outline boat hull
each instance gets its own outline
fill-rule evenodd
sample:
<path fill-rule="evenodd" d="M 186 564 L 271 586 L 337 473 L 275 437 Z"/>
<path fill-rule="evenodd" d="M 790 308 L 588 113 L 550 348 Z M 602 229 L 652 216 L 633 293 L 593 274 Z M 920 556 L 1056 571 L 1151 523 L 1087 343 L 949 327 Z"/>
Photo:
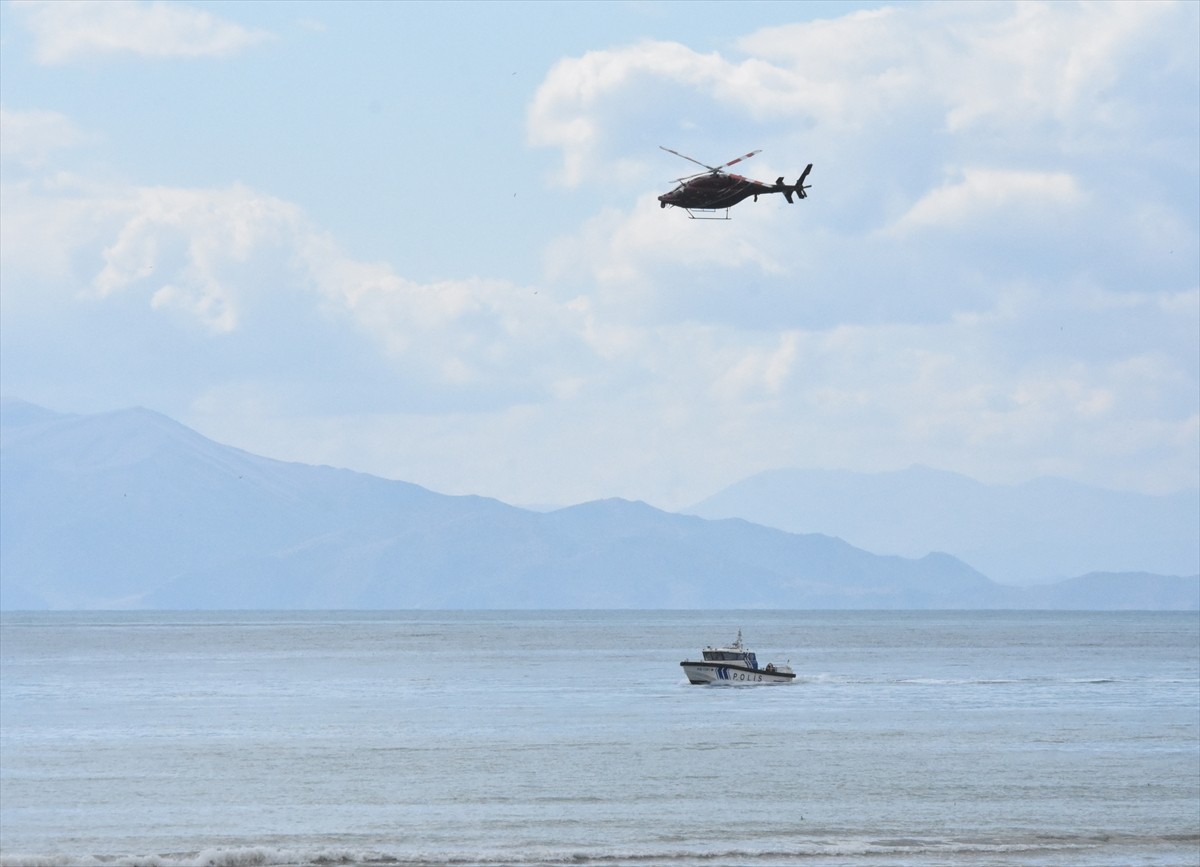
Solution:
<path fill-rule="evenodd" d="M 690 683 L 700 685 L 710 684 L 727 685 L 780 683 L 792 683 L 797 675 L 791 672 L 777 670 L 755 669 L 728 663 L 720 664 L 709 662 L 699 662 L 685 661 L 680 663 Z"/>

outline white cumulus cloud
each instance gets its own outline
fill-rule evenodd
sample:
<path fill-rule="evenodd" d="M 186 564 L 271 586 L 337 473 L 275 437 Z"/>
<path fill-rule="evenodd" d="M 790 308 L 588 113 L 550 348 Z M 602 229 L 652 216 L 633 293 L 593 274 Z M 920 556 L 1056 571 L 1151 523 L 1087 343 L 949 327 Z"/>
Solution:
<path fill-rule="evenodd" d="M 530 143 L 558 148 L 562 155 L 561 179 L 570 185 L 611 178 L 623 136 L 643 141 L 645 131 L 683 133 L 717 116 L 722 127 L 737 123 L 747 131 L 791 125 L 788 139 L 823 148 L 847 146 L 847 137 L 876 137 L 884 153 L 911 148 L 914 134 L 927 141 L 931 132 L 1004 146 L 1015 158 L 1028 157 L 1030 146 L 1060 154 L 1131 146 L 1152 151 L 1161 144 L 1145 122 L 1153 113 L 1144 82 L 1186 74 L 1195 65 L 1194 46 L 1177 34 L 1197 31 L 1196 4 L 1128 2 L 1098 4 L 1029 2 L 1014 4 L 934 4 L 901 10 L 892 8 L 770 28 L 742 37 L 728 54 L 698 52 L 679 43 L 647 41 L 561 60 L 547 75 L 529 109 L 527 124 Z"/>
<path fill-rule="evenodd" d="M 753 472 L 788 465 L 890 469 L 920 462 L 1003 482 L 1051 472 L 1093 482 L 1168 490 L 1197 475 L 1197 255 L 1194 148 L 1196 3 L 915 5 L 761 30 L 712 53 L 674 42 L 645 41 L 564 58 L 550 69 L 527 110 L 527 139 L 552 151 L 558 176 L 588 214 L 556 222 L 554 240 L 522 253 L 546 266 L 536 286 L 472 269 L 470 234 L 436 280 L 406 274 L 401 242 L 392 261 L 353 254 L 355 236 L 334 237 L 300 196 L 228 180 L 206 186 L 123 184 L 52 170 L 61 149 L 85 142 L 69 118 L 52 112 L 5 112 L 3 223 L 5 381 L 74 409 L 89 399 L 157 406 L 222 439 L 273 456 L 346 465 L 451 491 L 557 503 L 618 494 L 681 507 Z M 713 163 L 762 147 L 745 174 L 793 179 L 811 161 L 812 197 L 791 206 L 776 195 L 738 205 L 730 222 L 699 222 L 654 200 L 686 167 L 658 143 Z M 127 43 L 38 39 L 43 63 L 142 49 L 147 19 L 160 15 L 160 43 L 216 53 L 251 44 L 213 16 L 188 28 L 192 7 L 118 3 L 113 11 L 31 4 L 19 7 L 35 30 L 61 14 L 60 35 L 90 16 L 139 15 Z"/>

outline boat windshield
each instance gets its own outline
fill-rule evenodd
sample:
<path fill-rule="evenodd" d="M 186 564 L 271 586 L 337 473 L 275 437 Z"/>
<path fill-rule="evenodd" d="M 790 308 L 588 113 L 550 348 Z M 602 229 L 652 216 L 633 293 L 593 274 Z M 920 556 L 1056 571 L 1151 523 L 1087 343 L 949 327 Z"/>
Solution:
<path fill-rule="evenodd" d="M 741 629 L 739 630 L 735 641 L 730 645 L 722 648 L 706 647 L 703 651 L 703 660 L 710 661 L 739 662 L 753 669 L 758 669 L 756 656 L 753 652 L 744 648 Z"/>
<path fill-rule="evenodd" d="M 705 649 L 703 653 L 705 659 L 712 661 L 735 661 L 748 662 L 752 663 L 753 654 L 748 652 L 739 652 L 724 650 L 709 650 Z"/>

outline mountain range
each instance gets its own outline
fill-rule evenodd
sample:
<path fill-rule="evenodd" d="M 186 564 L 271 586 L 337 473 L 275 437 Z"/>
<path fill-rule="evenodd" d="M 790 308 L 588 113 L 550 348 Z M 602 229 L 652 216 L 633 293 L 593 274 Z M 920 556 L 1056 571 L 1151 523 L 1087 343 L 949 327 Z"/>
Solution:
<path fill-rule="evenodd" d="M 530 511 L 480 496 L 446 496 L 418 486 L 336 468 L 280 462 L 219 444 L 164 416 L 141 408 L 91 415 L 58 414 L 22 401 L 4 400 L 0 407 L 0 609 L 145 608 L 149 609 L 440 608 L 1116 608 L 1193 609 L 1200 607 L 1200 576 L 1178 577 L 1150 574 L 1095 574 L 1038 588 L 1005 587 L 950 554 L 876 555 L 829 534 L 789 532 L 737 518 L 714 519 L 661 511 L 638 501 L 602 500 L 547 512 Z"/>
<path fill-rule="evenodd" d="M 988 485 L 955 473 L 915 465 L 902 471 L 868 474 L 837 470 L 785 469 L 763 472 L 730 486 L 684 511 L 711 519 L 736 517 L 790 532 L 817 532 L 835 536 L 874 552 L 916 557 L 927 551 L 949 551 L 1002 584 L 1048 583 L 1091 572 L 1148 572 L 1164 574 L 1193 574 L 1200 571 L 1200 489 L 1159 496 L 1110 491 L 1055 478 L 1041 478 L 1017 485 Z"/>

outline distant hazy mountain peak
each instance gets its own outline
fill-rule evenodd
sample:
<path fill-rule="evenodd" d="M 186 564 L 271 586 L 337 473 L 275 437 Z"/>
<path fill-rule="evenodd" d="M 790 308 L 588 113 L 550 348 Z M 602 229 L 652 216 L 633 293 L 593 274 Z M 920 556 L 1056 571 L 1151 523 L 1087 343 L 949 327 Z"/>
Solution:
<path fill-rule="evenodd" d="M 1193 574 L 1200 565 L 1200 497 L 1194 492 L 1159 497 L 1107 490 L 1064 479 L 1044 476 L 1016 485 L 989 485 L 954 472 L 914 464 L 907 469 L 880 473 L 790 469 L 760 472 L 732 485 L 685 511 L 710 519 L 737 517 L 794 533 L 826 533 L 878 554 L 920 557 L 931 551 L 947 551 L 1002 583 L 1039 583 L 1095 571 L 1150 572 L 1161 574 Z"/>
<path fill-rule="evenodd" d="M 0 400 L 0 428 L 7 430 L 14 430 L 38 424 L 43 424 L 70 417 L 65 414 L 56 412 L 20 399 L 3 396 Z"/>
<path fill-rule="evenodd" d="M 569 510 L 616 513 L 626 513 L 635 510 L 659 511 L 643 501 L 637 500 L 631 500 L 619 497 L 610 497 L 585 502 L 565 507 L 559 511 Z"/>

